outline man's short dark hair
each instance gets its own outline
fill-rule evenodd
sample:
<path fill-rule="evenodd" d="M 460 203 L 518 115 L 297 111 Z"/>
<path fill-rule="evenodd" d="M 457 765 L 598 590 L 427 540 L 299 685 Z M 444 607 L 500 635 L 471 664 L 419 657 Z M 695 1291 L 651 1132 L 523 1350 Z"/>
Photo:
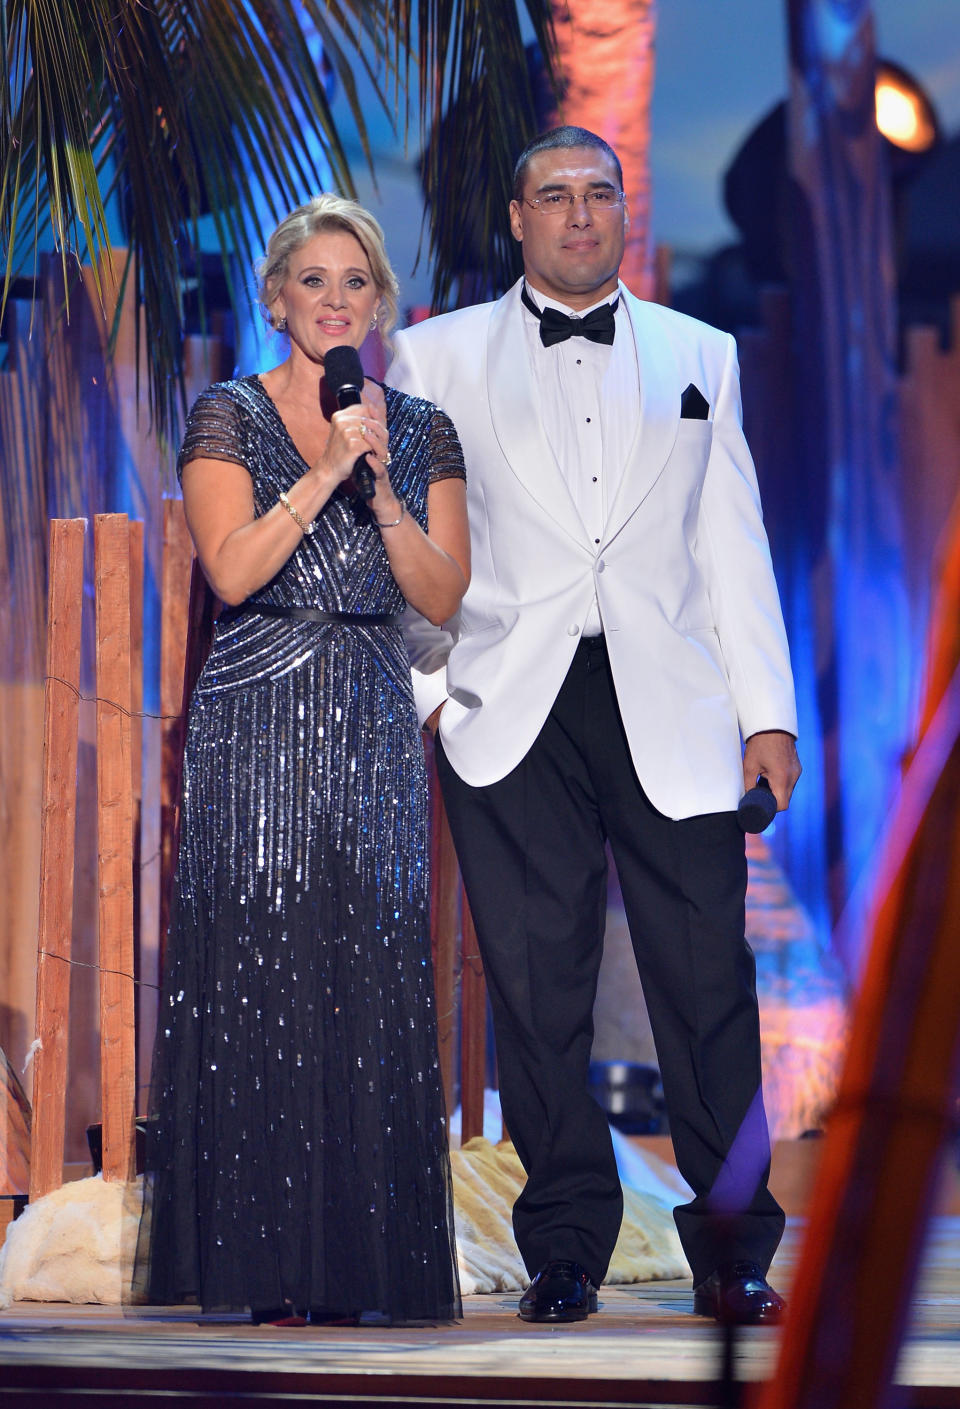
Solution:
<path fill-rule="evenodd" d="M 520 154 L 515 164 L 513 180 L 513 200 L 522 200 L 527 168 L 531 159 L 541 152 L 550 150 L 586 147 L 598 149 L 606 154 L 612 161 L 616 169 L 619 186 L 623 187 L 622 165 L 614 149 L 602 138 L 587 129 L 577 126 L 567 125 L 550 129 L 530 141 Z"/>

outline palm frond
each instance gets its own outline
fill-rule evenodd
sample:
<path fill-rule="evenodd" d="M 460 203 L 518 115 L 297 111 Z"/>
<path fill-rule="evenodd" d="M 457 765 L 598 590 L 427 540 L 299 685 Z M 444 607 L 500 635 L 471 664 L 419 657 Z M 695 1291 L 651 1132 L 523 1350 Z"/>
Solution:
<path fill-rule="evenodd" d="M 422 162 L 430 249 L 434 263 L 433 308 L 499 295 L 519 274 L 520 252 L 510 233 L 508 210 L 515 157 L 542 124 L 535 97 L 537 79 L 523 42 L 519 6 L 494 0 L 444 0 L 440 5 L 420 0 L 420 120 L 428 135 Z M 555 49 L 549 5 L 528 0 L 524 7 L 535 35 L 542 82 L 551 93 L 555 86 Z"/>
<path fill-rule="evenodd" d="M 90 99 L 94 78 L 85 47 L 77 7 L 71 0 L 13 0 L 5 5 L 0 79 L 3 86 L 3 136 L 0 151 L 0 235 L 6 250 L 2 311 L 11 279 L 24 252 L 23 225 L 33 234 L 27 246 L 35 260 L 41 224 L 49 223 L 64 266 L 64 283 L 68 287 L 67 268 L 71 249 L 82 244 L 96 270 L 109 245 L 105 212 L 100 195 L 90 135 Z"/>
<path fill-rule="evenodd" d="M 0 236 L 5 248 L 2 311 L 12 279 L 35 263 L 41 230 L 48 223 L 70 287 L 70 263 L 82 258 L 98 269 L 110 249 L 105 206 L 112 195 L 119 202 L 130 259 L 123 276 L 146 332 L 150 409 L 160 432 L 173 433 L 181 412 L 185 281 L 195 276 L 199 220 L 211 214 L 235 307 L 246 298 L 243 278 L 237 287 L 236 260 L 249 268 L 254 246 L 262 240 L 258 208 L 277 219 L 308 190 L 320 189 L 324 161 L 340 191 L 353 194 L 351 172 L 303 26 L 313 24 L 340 85 L 368 162 L 371 150 L 355 78 L 359 69 L 373 77 L 386 111 L 391 95 L 406 127 L 413 74 L 419 82 L 418 124 L 427 141 L 426 180 L 435 195 L 429 206 L 430 243 L 436 263 L 435 298 L 442 305 L 464 281 L 462 271 L 480 249 L 479 279 L 491 288 L 504 284 L 513 250 L 506 223 L 510 164 L 535 122 L 517 9 L 509 0 L 419 0 L 415 13 L 409 0 L 16 0 L 0 0 Z M 524 0 L 544 55 L 552 55 L 549 0 Z"/>
<path fill-rule="evenodd" d="M 201 213 L 211 211 L 230 280 L 235 256 L 249 264 L 259 232 L 257 211 L 264 192 L 275 216 L 298 200 L 305 189 L 321 189 L 324 177 L 309 138 L 316 139 L 340 189 L 353 190 L 349 167 L 301 21 L 304 9 L 324 28 L 326 50 L 341 68 L 349 63 L 332 34 L 324 5 L 286 0 L 251 0 L 233 5 L 211 0 L 4 0 L 0 166 L 0 234 L 5 246 L 4 303 L 12 280 L 35 262 L 41 226 L 47 220 L 70 288 L 70 264 L 80 257 L 97 269 L 110 249 L 102 183 L 120 193 L 125 237 L 136 269 L 137 312 L 145 324 L 151 411 L 161 431 L 173 431 L 181 408 L 184 277 L 191 269 Z M 357 104 L 352 117 L 368 149 L 364 117 Z M 245 290 L 233 289 L 238 305 Z"/>

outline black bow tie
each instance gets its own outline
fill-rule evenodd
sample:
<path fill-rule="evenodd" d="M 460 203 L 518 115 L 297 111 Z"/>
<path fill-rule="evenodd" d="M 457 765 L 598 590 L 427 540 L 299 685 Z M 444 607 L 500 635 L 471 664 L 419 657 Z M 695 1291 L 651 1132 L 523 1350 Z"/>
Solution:
<path fill-rule="evenodd" d="M 616 299 L 593 310 L 583 318 L 567 315 L 551 307 L 547 307 L 541 311 L 533 301 L 524 285 L 521 294 L 523 304 L 540 322 L 540 338 L 545 347 L 565 341 L 572 336 L 582 336 L 595 343 L 610 345 L 614 343 L 615 329 L 614 314 L 619 302 L 619 293 Z"/>

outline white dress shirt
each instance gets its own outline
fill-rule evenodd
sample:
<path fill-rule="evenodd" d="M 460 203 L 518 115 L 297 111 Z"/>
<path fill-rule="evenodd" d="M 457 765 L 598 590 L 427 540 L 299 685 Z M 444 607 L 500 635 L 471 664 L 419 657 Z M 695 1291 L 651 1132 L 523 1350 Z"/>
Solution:
<path fill-rule="evenodd" d="M 612 345 L 593 342 L 579 335 L 545 348 L 540 340 L 539 321 L 525 306 L 522 311 L 530 365 L 539 400 L 538 413 L 548 442 L 591 542 L 598 550 L 606 520 L 631 449 L 639 415 L 638 367 L 632 324 L 621 297 L 615 316 L 616 335 Z M 583 316 L 619 296 L 611 293 L 586 309 L 575 310 L 528 287 L 528 293 L 539 308 L 552 307 L 569 316 Z M 581 630 L 586 636 L 599 635 L 603 628 L 596 597 Z"/>

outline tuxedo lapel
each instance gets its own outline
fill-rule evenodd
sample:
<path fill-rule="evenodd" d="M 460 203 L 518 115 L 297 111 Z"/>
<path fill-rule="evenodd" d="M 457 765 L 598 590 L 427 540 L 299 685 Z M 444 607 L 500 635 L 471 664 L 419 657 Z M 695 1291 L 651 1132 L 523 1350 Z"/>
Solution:
<path fill-rule="evenodd" d="M 537 393 L 529 365 L 520 301 L 520 281 L 499 302 L 493 310 L 488 327 L 486 365 L 488 402 L 495 433 L 505 460 L 522 486 L 553 519 L 580 545 L 587 549 L 587 534 L 573 499 L 548 442 L 542 426 Z"/>
<path fill-rule="evenodd" d="M 624 303 L 632 324 L 636 348 L 640 393 L 640 407 L 635 437 L 602 535 L 604 547 L 617 535 L 654 486 L 670 456 L 679 428 L 678 364 L 670 340 L 665 336 L 654 306 L 638 299 L 621 286 Z"/>

